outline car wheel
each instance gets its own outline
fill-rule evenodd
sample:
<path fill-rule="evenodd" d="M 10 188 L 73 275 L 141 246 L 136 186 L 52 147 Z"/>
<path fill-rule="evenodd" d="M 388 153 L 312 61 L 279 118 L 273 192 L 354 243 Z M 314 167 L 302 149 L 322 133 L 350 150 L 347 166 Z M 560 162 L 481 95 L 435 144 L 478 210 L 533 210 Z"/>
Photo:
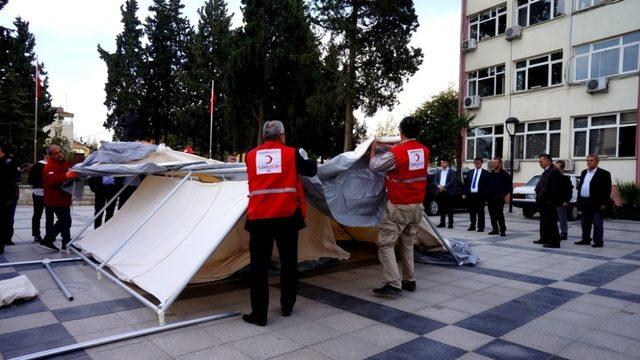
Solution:
<path fill-rule="evenodd" d="M 578 218 L 579 212 L 577 207 L 575 206 L 570 206 L 567 210 L 567 220 L 572 221 L 576 220 Z"/>
<path fill-rule="evenodd" d="M 533 218 L 534 214 L 535 214 L 535 210 L 528 208 L 523 208 L 523 210 L 522 211 L 525 218 Z"/>
<path fill-rule="evenodd" d="M 427 213 L 427 215 L 432 216 L 434 216 L 438 214 L 438 212 L 439 208 L 437 203 L 435 200 L 431 200 L 433 201 L 430 201 L 425 209 Z"/>

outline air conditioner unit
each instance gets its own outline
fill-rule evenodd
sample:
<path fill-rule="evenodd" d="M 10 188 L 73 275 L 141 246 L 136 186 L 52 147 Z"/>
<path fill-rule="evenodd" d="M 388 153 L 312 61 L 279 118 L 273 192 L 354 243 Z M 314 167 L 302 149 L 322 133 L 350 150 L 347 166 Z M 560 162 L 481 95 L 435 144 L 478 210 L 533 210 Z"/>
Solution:
<path fill-rule="evenodd" d="M 481 100 L 480 96 L 476 95 L 472 96 L 468 96 L 464 98 L 463 104 L 465 109 L 476 109 L 480 107 Z"/>
<path fill-rule="evenodd" d="M 507 28 L 505 32 L 505 36 L 506 40 L 510 41 L 516 39 L 521 38 L 522 34 L 522 27 L 518 25 L 514 25 L 514 26 Z"/>
<path fill-rule="evenodd" d="M 504 160 L 503 167 L 506 171 L 509 171 L 511 169 L 510 164 L 510 160 Z M 514 160 L 513 165 L 513 170 L 519 170 L 520 164 L 520 160 Z"/>
<path fill-rule="evenodd" d="M 596 78 L 588 80 L 586 86 L 587 87 L 586 92 L 592 94 L 598 92 L 608 92 L 608 79 L 604 77 L 598 77 L 600 78 Z"/>
<path fill-rule="evenodd" d="M 461 47 L 463 52 L 467 53 L 470 52 L 475 51 L 477 47 L 477 43 L 475 39 L 470 39 L 463 41 Z"/>

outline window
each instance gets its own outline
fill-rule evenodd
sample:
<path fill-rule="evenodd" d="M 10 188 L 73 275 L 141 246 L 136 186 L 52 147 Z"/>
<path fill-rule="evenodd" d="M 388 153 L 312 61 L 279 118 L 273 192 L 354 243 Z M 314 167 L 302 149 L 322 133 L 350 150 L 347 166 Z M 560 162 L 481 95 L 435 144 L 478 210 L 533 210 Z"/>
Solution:
<path fill-rule="evenodd" d="M 521 91 L 550 86 L 562 83 L 562 51 L 550 54 L 516 62 L 516 91 Z"/>
<path fill-rule="evenodd" d="M 503 143 L 503 135 L 504 129 L 503 125 L 498 125 L 494 126 L 473 128 L 467 130 L 467 136 L 466 159 L 472 159 L 476 157 L 489 158 L 498 157 L 502 157 Z"/>
<path fill-rule="evenodd" d="M 573 118 L 573 130 L 574 138 L 573 157 L 584 157 L 589 154 L 593 154 L 604 155 L 614 157 L 632 157 L 636 155 L 636 139 L 637 111 L 632 112 L 618 113 L 603 115 L 580 117 Z"/>
<path fill-rule="evenodd" d="M 554 157 L 559 157 L 560 147 L 560 120 L 525 123 L 521 123 L 516 126 L 515 145 L 515 159 L 538 159 L 540 154 L 547 153 Z"/>
<path fill-rule="evenodd" d="M 523 27 L 529 26 L 561 16 L 563 14 L 564 0 L 517 0 L 518 8 L 518 24 Z"/>
<path fill-rule="evenodd" d="M 574 48 L 575 60 L 575 66 L 574 79 L 578 81 L 627 73 L 638 72 L 640 39 L 640 30 L 636 32 L 610 39 L 589 44 L 585 44 Z"/>
<path fill-rule="evenodd" d="M 505 65 L 500 65 L 474 71 L 468 72 L 468 89 L 467 94 L 470 96 L 478 95 L 482 97 L 487 96 L 499 95 L 504 93 Z"/>
<path fill-rule="evenodd" d="M 577 2 L 577 10 L 581 10 L 594 6 L 599 5 L 606 1 L 607 0 L 576 0 Z"/>
<path fill-rule="evenodd" d="M 506 5 L 501 5 L 469 18 L 469 35 L 470 39 L 474 39 L 477 41 L 503 34 L 506 29 L 506 16 L 507 10 Z"/>

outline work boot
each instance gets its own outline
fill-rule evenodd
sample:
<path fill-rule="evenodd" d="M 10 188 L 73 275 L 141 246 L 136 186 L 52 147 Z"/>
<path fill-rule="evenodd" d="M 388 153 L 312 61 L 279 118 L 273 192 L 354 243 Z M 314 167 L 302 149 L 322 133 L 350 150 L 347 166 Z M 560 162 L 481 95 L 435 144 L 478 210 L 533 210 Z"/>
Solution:
<path fill-rule="evenodd" d="M 441 223 L 437 225 L 437 228 L 444 228 L 445 226 L 445 224 L 443 223 Z"/>
<path fill-rule="evenodd" d="M 581 240 L 583 241 L 574 242 L 574 244 L 579 245 L 590 245 L 591 243 L 591 241 L 587 241 Z"/>
<path fill-rule="evenodd" d="M 497 235 L 500 233 L 496 230 L 493 230 L 489 232 L 488 235 Z"/>
<path fill-rule="evenodd" d="M 258 319 L 255 315 L 251 314 L 245 314 L 242 316 L 242 320 L 248 323 L 253 324 L 259 326 L 265 326 L 267 322 L 267 320 L 265 319 Z"/>
<path fill-rule="evenodd" d="M 412 281 L 404 280 L 403 279 L 401 289 L 404 290 L 412 292 L 415 292 L 416 290 L 416 281 Z"/>
<path fill-rule="evenodd" d="M 397 296 L 401 294 L 401 289 L 394 287 L 387 283 L 383 286 L 382 287 L 373 289 L 374 294 L 378 295 Z"/>

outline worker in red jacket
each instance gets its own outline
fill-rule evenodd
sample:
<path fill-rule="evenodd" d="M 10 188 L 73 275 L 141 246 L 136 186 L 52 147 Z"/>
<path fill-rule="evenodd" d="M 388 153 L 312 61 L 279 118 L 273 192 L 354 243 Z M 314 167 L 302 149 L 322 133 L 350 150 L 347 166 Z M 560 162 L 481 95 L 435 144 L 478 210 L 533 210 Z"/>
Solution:
<path fill-rule="evenodd" d="M 51 209 L 57 219 L 54 225 L 47 227 L 45 238 L 37 245 L 43 248 L 52 251 L 56 251 L 60 250 L 54 244 L 59 233 L 62 237 L 62 249 L 66 249 L 67 243 L 71 240 L 70 231 L 72 221 L 70 211 L 72 200 L 71 194 L 67 193 L 62 189 L 62 185 L 66 182 L 76 177 L 75 173 L 69 170 L 70 164 L 66 162 L 64 154 L 58 145 L 51 145 L 47 151 L 49 159 L 43 170 L 44 200 L 45 206 Z"/>

